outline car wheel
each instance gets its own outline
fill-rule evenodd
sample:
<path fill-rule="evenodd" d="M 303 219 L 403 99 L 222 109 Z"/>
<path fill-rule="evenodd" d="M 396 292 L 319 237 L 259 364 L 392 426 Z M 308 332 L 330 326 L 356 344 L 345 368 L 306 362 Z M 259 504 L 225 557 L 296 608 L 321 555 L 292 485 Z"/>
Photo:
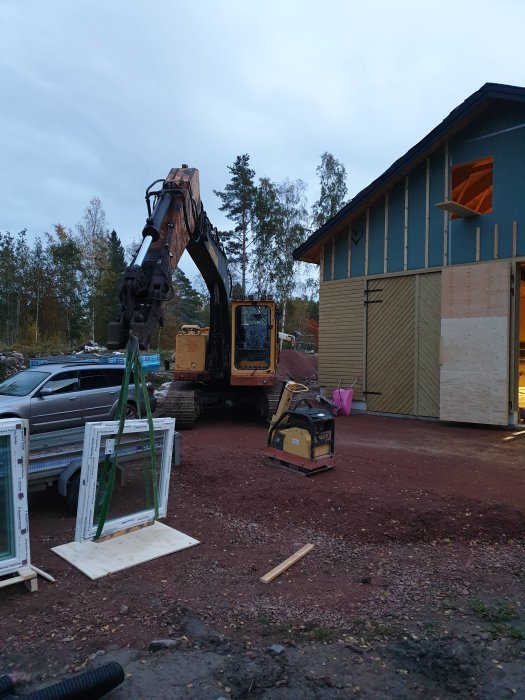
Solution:
<path fill-rule="evenodd" d="M 135 405 L 130 403 L 127 403 L 125 413 L 125 418 L 128 419 L 135 419 L 138 417 L 138 413 L 137 409 Z"/>

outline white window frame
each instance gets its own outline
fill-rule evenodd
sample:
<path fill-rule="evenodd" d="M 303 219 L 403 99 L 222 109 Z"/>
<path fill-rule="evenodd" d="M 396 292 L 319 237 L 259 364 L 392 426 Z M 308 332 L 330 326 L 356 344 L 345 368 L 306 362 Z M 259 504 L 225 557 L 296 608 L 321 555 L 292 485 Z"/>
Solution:
<path fill-rule="evenodd" d="M 101 442 L 102 438 L 115 436 L 118 431 L 119 421 L 86 423 L 85 429 L 75 536 L 75 542 L 94 540 L 98 526 L 93 524 Z M 164 431 L 163 448 L 159 466 L 158 518 L 166 517 L 175 428 L 175 418 L 153 418 L 153 431 Z M 155 510 L 151 508 L 124 515 L 118 518 L 107 519 L 100 536 L 113 535 L 123 530 L 144 524 L 155 519 Z M 123 434 L 134 433 L 150 433 L 147 419 L 125 420 Z"/>
<path fill-rule="evenodd" d="M 28 455 L 28 421 L 21 419 L 0 419 L 0 437 L 8 436 L 10 440 L 11 492 L 11 499 L 12 523 L 14 539 L 13 556 L 0 560 L 0 576 L 14 573 L 24 566 L 30 566 L 30 550 L 27 487 Z"/>

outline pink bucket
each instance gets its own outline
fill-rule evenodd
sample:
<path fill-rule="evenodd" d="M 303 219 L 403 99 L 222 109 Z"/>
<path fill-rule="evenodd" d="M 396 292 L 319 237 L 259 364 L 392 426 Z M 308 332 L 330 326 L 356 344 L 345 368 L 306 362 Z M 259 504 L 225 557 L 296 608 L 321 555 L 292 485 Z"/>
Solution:
<path fill-rule="evenodd" d="M 353 393 L 353 388 L 346 389 L 342 389 L 338 388 L 333 391 L 332 399 L 333 403 L 337 410 L 337 413 L 346 416 L 350 415 Z"/>

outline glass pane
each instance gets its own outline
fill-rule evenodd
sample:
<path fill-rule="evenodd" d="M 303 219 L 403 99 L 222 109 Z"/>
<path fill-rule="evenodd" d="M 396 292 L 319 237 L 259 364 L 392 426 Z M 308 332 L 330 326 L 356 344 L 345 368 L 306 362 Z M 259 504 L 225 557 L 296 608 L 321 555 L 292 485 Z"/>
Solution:
<path fill-rule="evenodd" d="M 12 475 L 11 460 L 10 435 L 4 435 L 0 437 L 0 560 L 10 559 L 16 556 L 15 546 L 12 495 Z"/>
<path fill-rule="evenodd" d="M 149 434 L 144 432 L 122 434 L 117 457 L 117 467 L 111 500 L 106 518 L 106 524 L 113 520 L 120 519 L 132 514 L 154 509 L 154 483 L 157 500 L 159 495 L 162 455 L 166 432 L 162 431 L 154 431 L 155 445 L 155 460 L 153 464 L 150 448 Z M 102 436 L 101 441 L 101 447 L 99 457 L 99 472 L 92 526 L 97 527 L 103 505 L 107 481 L 104 477 L 104 465 L 106 453 L 113 453 L 115 436 Z M 108 459 L 107 468 L 111 465 Z"/>
<path fill-rule="evenodd" d="M 270 365 L 270 349 L 271 317 L 270 308 L 266 306 L 253 304 L 253 305 L 237 307 L 235 321 L 235 354 L 234 364 L 237 369 L 256 370 L 268 369 Z"/>

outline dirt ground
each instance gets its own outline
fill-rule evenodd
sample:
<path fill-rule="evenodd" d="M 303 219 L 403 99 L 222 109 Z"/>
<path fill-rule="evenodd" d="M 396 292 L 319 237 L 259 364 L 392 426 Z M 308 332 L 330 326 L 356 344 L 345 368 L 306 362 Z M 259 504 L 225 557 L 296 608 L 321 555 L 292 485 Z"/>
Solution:
<path fill-rule="evenodd" d="M 507 441 L 510 431 L 354 414 L 335 418 L 336 469 L 310 478 L 267 465 L 262 454 L 267 429 L 248 415 L 206 415 L 193 431 L 181 433 L 181 465 L 173 470 L 166 524 L 199 540 L 199 545 L 93 582 L 51 551 L 51 547 L 74 540 L 75 519 L 53 491 L 30 498 L 32 563 L 56 577 L 56 584 L 39 578 L 39 591 L 30 594 L 21 584 L 0 590 L 1 639 L 0 671 L 24 670 L 33 678 L 22 693 L 114 659 L 123 665 L 127 679 L 107 697 L 116 700 L 146 698 L 370 698 L 525 698 L 525 663 L 525 437 Z M 270 584 L 261 583 L 260 577 L 308 542 L 315 546 L 309 554 Z M 310 377 L 311 358 L 294 379 Z"/>

